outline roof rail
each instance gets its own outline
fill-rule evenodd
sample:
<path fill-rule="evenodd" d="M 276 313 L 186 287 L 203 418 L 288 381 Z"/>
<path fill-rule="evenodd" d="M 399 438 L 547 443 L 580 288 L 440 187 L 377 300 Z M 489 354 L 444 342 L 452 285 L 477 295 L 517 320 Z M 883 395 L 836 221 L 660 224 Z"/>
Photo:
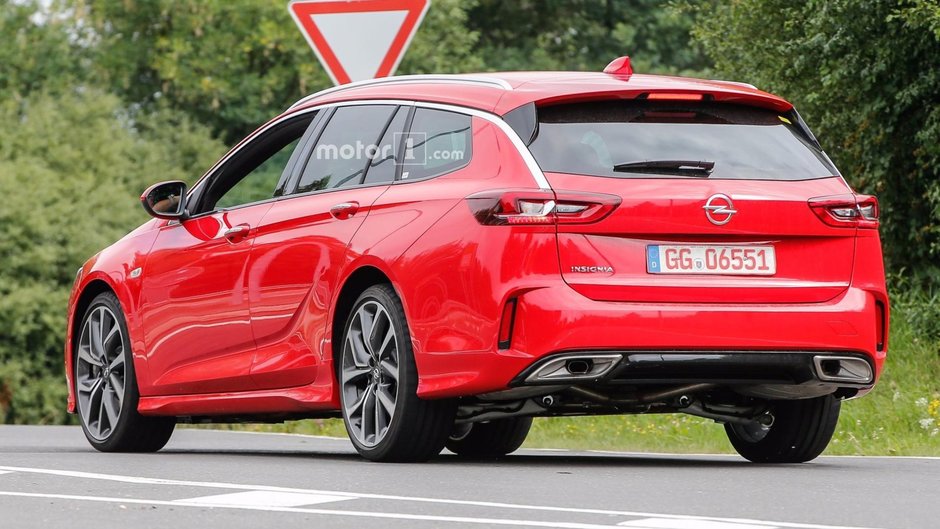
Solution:
<path fill-rule="evenodd" d="M 445 75 L 437 74 L 424 74 L 420 75 L 410 75 L 394 76 L 353 82 L 325 89 L 301 98 L 287 109 L 290 110 L 318 97 L 345 90 L 370 86 L 390 84 L 435 83 L 473 84 L 498 88 L 504 90 L 513 90 L 512 85 L 502 79 L 486 76 L 479 76 L 456 74 Z"/>

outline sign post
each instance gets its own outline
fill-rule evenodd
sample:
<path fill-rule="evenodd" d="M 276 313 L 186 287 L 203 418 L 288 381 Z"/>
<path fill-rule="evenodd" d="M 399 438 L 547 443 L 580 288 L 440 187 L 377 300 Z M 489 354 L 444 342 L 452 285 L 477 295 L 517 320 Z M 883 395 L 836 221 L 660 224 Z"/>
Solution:
<path fill-rule="evenodd" d="M 339 84 L 393 75 L 397 67 L 430 5 L 430 0 L 293 0 L 287 5 L 290 14 L 334 83 Z"/>

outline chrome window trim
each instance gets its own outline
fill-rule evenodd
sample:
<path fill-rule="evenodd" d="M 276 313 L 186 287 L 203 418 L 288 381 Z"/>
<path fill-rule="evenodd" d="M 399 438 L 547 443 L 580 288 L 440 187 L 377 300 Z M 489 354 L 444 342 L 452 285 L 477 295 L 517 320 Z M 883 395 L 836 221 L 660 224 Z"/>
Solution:
<path fill-rule="evenodd" d="M 187 200 L 194 194 L 196 190 L 202 186 L 227 162 L 249 144 L 254 142 L 258 137 L 267 132 L 272 128 L 286 121 L 308 113 L 315 112 L 328 105 L 313 107 L 296 112 L 287 115 L 283 115 L 280 119 L 273 120 L 255 131 L 244 139 L 229 151 L 206 171 L 189 189 L 187 193 Z M 282 197 L 273 197 L 252 204 L 276 199 Z M 210 212 L 205 212 L 198 215 L 201 215 Z"/>
<path fill-rule="evenodd" d="M 309 95 L 302 98 L 290 106 L 288 110 L 295 108 L 318 97 L 351 89 L 372 86 L 378 86 L 390 84 L 411 84 L 432 83 L 478 85 L 493 87 L 509 91 L 513 90 L 512 85 L 503 79 L 487 76 L 454 74 L 450 75 L 432 74 L 420 74 L 418 75 L 409 75 L 395 76 L 358 81 L 328 88 Z"/>
<path fill-rule="evenodd" d="M 190 189 L 187 196 L 191 196 L 194 192 L 216 173 L 219 168 L 256 138 L 284 121 L 295 118 L 300 115 L 332 107 L 372 105 L 399 105 L 442 110 L 465 114 L 485 120 L 493 124 L 507 136 L 522 158 L 539 188 L 543 190 L 551 190 L 551 187 L 534 157 L 519 136 L 502 117 L 496 114 L 482 110 L 457 105 L 396 99 L 369 99 L 326 103 L 306 108 L 283 116 L 279 119 L 273 120 L 255 132 L 230 151 L 212 166 Z M 281 197 L 272 197 L 272 201 L 298 195 L 285 195 Z"/>

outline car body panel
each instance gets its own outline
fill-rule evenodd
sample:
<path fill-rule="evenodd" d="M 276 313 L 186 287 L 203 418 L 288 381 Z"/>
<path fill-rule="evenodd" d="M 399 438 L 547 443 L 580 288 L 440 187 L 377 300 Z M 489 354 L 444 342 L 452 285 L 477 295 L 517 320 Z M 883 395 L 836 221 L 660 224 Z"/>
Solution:
<path fill-rule="evenodd" d="M 259 389 L 297 386 L 314 382 L 320 370 L 324 368 L 329 376 L 331 362 L 326 359 L 320 345 L 325 339 L 327 317 L 333 292 L 337 291 L 340 278 L 336 264 L 344 262 L 349 243 L 371 211 L 373 202 L 387 190 L 389 186 L 372 186 L 363 188 L 315 193 L 276 202 L 262 220 L 252 251 L 248 267 L 248 292 L 251 316 L 251 327 L 258 347 L 251 365 L 251 376 Z M 351 217 L 341 219 L 334 217 L 330 211 L 335 205 L 355 202 L 357 210 Z"/>
<path fill-rule="evenodd" d="M 589 298 L 610 301 L 742 303 L 796 303 L 825 302 L 845 291 L 850 284 L 855 251 L 856 229 L 826 226 L 807 205 L 810 198 L 850 193 L 850 189 L 840 177 L 803 181 L 768 181 L 700 179 L 676 181 L 664 186 L 662 179 L 617 179 L 546 173 L 555 190 L 569 189 L 616 194 L 622 197 L 622 203 L 610 216 L 590 225 L 560 225 L 558 242 L 563 276 L 571 286 Z M 650 274 L 647 265 L 647 246 L 670 244 L 724 244 L 742 247 L 770 244 L 776 251 L 776 273 L 771 276 L 735 275 Z M 703 208 L 709 198 L 718 194 L 729 196 L 736 212 L 723 226 L 709 221 Z M 582 266 L 601 266 L 605 272 L 576 272 Z"/>
<path fill-rule="evenodd" d="M 153 382 L 147 386 L 140 385 L 141 395 L 218 392 L 243 388 L 250 383 L 249 368 L 255 345 L 250 325 L 247 298 L 247 262 L 253 240 L 253 232 L 234 243 L 225 237 L 226 231 L 238 226 L 255 229 L 271 204 L 266 203 L 172 223 L 161 228 L 150 254 L 149 264 L 141 275 L 141 302 L 138 309 L 144 322 L 144 341 Z"/>
<path fill-rule="evenodd" d="M 146 385 L 150 383 L 141 319 L 137 310 L 140 303 L 140 279 L 130 277 L 133 271 L 144 267 L 157 234 L 156 227 L 166 222 L 154 219 L 145 223 L 113 244 L 86 261 L 77 273 L 69 298 L 65 347 L 65 370 L 68 387 L 67 409 L 71 413 L 75 413 L 75 390 L 73 378 L 73 344 L 78 338 L 77 329 L 84 316 L 79 310 L 89 302 L 95 293 L 110 289 L 117 297 L 124 313 L 134 360 L 137 371 L 138 383 Z"/>

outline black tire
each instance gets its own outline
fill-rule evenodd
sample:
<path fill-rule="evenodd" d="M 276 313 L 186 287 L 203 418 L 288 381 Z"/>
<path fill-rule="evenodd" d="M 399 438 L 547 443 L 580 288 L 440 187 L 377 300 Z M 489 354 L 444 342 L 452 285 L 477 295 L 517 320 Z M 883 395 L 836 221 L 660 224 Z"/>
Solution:
<path fill-rule="evenodd" d="M 360 295 L 347 317 L 342 338 L 342 347 L 337 363 L 337 382 L 340 387 L 343 419 L 350 439 L 361 456 L 371 461 L 384 462 L 424 462 L 442 451 L 454 421 L 456 406 L 453 400 L 424 400 L 417 396 L 418 376 L 409 329 L 402 304 L 394 289 L 389 284 L 379 284 L 368 288 Z M 366 391 L 359 392 L 354 384 L 344 385 L 344 370 L 348 368 L 361 371 L 370 369 L 354 363 L 352 358 L 347 356 L 350 343 L 348 336 L 353 330 L 354 319 L 363 306 L 376 307 L 376 304 L 386 311 L 389 326 L 395 331 L 389 347 L 395 346 L 397 379 L 394 383 L 376 381 L 375 384 L 384 384 L 395 397 L 394 407 L 383 429 L 376 425 L 374 438 L 380 438 L 371 445 L 357 438 L 357 433 L 362 434 L 367 430 L 364 424 L 365 410 L 359 419 L 352 417 L 348 404 L 354 406 Z M 378 352 L 376 364 L 381 364 L 381 351 Z M 369 353 L 378 347 L 372 343 Z M 375 367 L 383 377 L 386 373 Z M 380 405 L 373 400 L 374 408 Z M 359 336 L 364 334 L 361 328 Z M 389 389 L 394 385 L 394 392 Z"/>
<path fill-rule="evenodd" d="M 811 399 L 777 401 L 771 402 L 770 411 L 775 418 L 771 427 L 762 429 L 729 423 L 724 426 L 731 443 L 740 455 L 754 463 L 802 463 L 815 459 L 824 451 L 832 437 L 837 424 L 842 402 L 830 395 Z"/>
<path fill-rule="evenodd" d="M 76 411 L 84 433 L 90 444 L 96 449 L 103 452 L 156 452 L 165 446 L 174 431 L 176 421 L 175 417 L 146 417 L 139 414 L 137 409 L 140 398 L 125 318 L 119 302 L 114 293 L 106 292 L 95 297 L 83 316 L 74 354 L 73 371 L 73 379 L 76 385 Z M 124 360 L 122 368 L 124 385 L 122 393 L 113 387 L 111 389 L 114 395 L 122 394 L 121 407 L 114 424 L 110 424 L 106 434 L 94 429 L 90 417 L 94 414 L 84 413 L 83 400 L 78 397 L 79 374 L 82 368 L 78 357 L 87 324 L 93 313 L 102 313 L 102 308 L 107 310 L 120 328 L 120 345 L 116 340 L 111 348 L 116 352 L 120 346 Z M 88 404 L 95 402 L 89 398 Z M 97 420 L 100 426 L 100 415 Z"/>
<path fill-rule="evenodd" d="M 490 458 L 503 456 L 511 453 L 518 449 L 524 442 L 532 425 L 532 417 L 515 417 L 482 422 L 472 423 L 469 432 L 462 435 L 450 437 L 445 445 L 447 449 L 461 457 L 472 458 Z"/>

